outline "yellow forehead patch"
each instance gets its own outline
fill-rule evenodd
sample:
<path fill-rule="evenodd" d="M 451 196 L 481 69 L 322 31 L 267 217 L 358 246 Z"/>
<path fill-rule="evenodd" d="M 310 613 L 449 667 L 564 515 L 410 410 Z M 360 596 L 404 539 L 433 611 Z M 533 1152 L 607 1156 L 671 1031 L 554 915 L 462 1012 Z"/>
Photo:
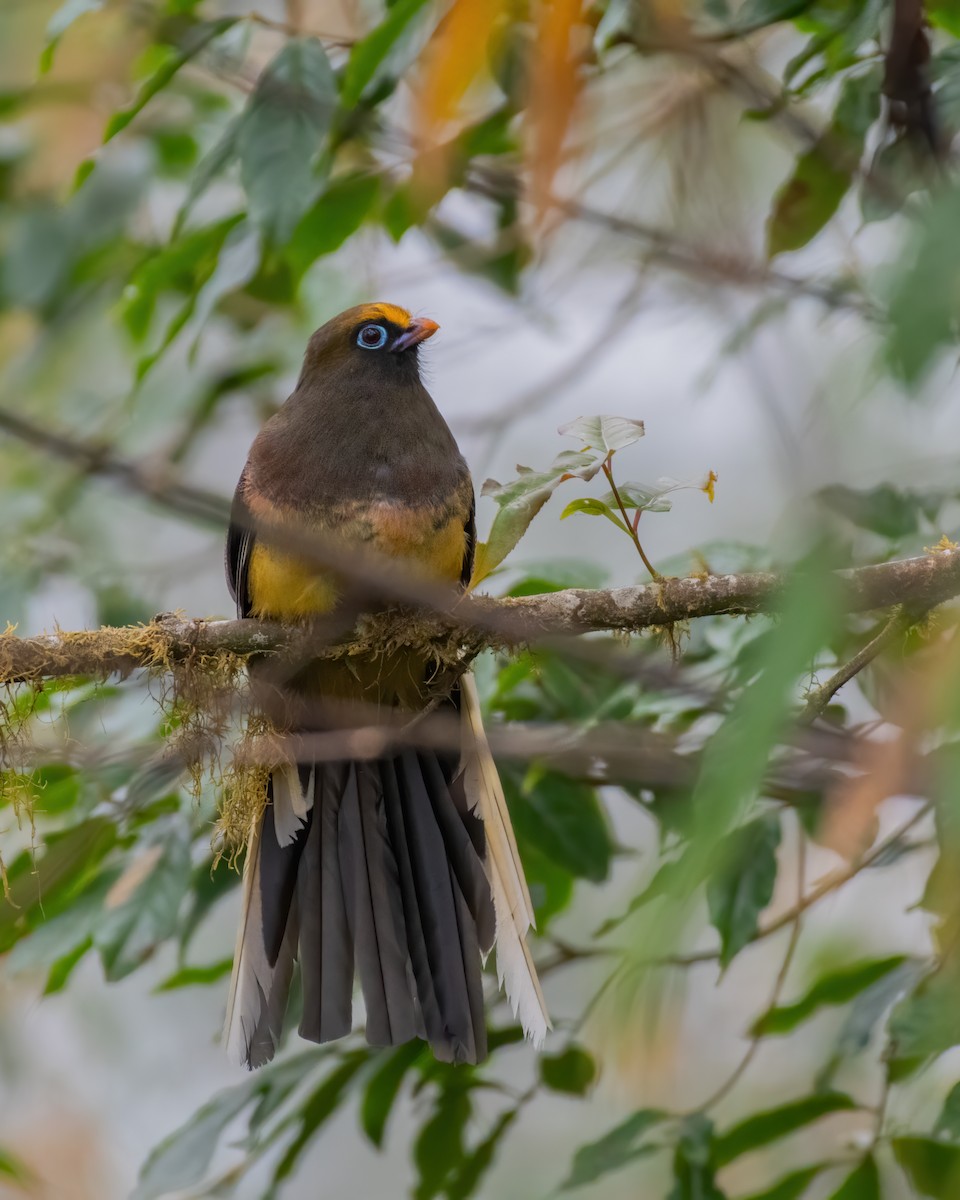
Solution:
<path fill-rule="evenodd" d="M 365 306 L 360 310 L 359 320 L 385 320 L 403 329 L 407 327 L 412 319 L 410 313 L 401 307 L 385 303 L 378 303 Z"/>

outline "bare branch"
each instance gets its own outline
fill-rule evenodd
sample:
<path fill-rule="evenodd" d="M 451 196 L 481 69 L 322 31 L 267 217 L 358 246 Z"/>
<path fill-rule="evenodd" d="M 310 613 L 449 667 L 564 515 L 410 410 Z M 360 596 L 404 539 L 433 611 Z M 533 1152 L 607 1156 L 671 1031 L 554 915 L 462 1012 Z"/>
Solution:
<path fill-rule="evenodd" d="M 830 309 L 852 311 L 871 321 L 881 321 L 885 317 L 877 305 L 862 294 L 853 279 L 817 280 L 794 275 L 763 262 L 752 261 L 687 241 L 673 231 L 611 212 L 606 212 L 577 201 L 553 196 L 552 205 L 569 219 L 639 243 L 651 261 L 667 269 L 714 284 L 749 289 L 764 289 L 788 296 L 814 299 Z M 516 176 L 499 169 L 473 167 L 463 185 L 466 190 L 495 199 L 520 194 L 520 181 Z"/>

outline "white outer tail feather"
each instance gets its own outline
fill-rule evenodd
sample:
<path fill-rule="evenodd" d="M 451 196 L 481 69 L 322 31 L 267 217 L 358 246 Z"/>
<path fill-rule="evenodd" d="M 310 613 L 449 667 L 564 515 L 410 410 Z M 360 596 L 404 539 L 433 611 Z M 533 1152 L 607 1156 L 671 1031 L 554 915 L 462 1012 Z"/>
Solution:
<path fill-rule="evenodd" d="M 264 997 L 269 994 L 269 984 L 273 973 L 262 950 L 262 938 L 247 938 L 246 931 L 253 922 L 255 927 L 261 922 L 261 910 L 259 880 L 259 847 L 262 822 L 258 819 L 250 835 L 244 866 L 242 889 L 242 914 L 237 935 L 233 969 L 224 1025 L 223 1040 L 229 1059 L 245 1066 L 247 1055 L 247 1036 L 244 1029 L 253 1030 L 260 1018 Z M 256 962 L 258 948 L 263 960 Z"/>
<path fill-rule="evenodd" d="M 487 851 L 484 864 L 491 887 L 496 915 L 496 944 L 498 979 L 506 994 L 514 1015 L 518 1017 L 525 1034 L 539 1049 L 551 1025 L 535 968 L 526 941 L 526 932 L 535 925 L 534 913 L 498 772 L 485 735 L 476 684 L 471 674 L 461 678 L 464 787 L 468 803 L 484 822 Z"/>
<path fill-rule="evenodd" d="M 297 765 L 288 763 L 273 773 L 273 790 L 274 824 L 278 844 L 282 847 L 293 843 L 305 822 L 309 811 L 313 805 L 314 771 L 310 772 L 307 795 L 303 794 Z"/>
<path fill-rule="evenodd" d="M 261 1019 L 267 998 L 271 995 L 273 981 L 280 962 L 272 968 L 267 960 L 262 935 L 247 936 L 248 929 L 259 930 L 262 923 L 259 876 L 260 846 L 263 824 L 262 815 L 251 831 L 244 865 L 241 916 L 235 949 L 234 964 L 224 1026 L 223 1037 L 228 1057 L 246 1066 L 250 1037 Z M 303 793 L 297 766 L 288 764 L 273 774 L 273 806 L 274 828 L 279 846 L 284 846 L 292 842 L 303 825 L 314 801 L 314 772 L 311 772 L 307 793 Z M 295 953 L 295 945 L 287 953 Z"/>

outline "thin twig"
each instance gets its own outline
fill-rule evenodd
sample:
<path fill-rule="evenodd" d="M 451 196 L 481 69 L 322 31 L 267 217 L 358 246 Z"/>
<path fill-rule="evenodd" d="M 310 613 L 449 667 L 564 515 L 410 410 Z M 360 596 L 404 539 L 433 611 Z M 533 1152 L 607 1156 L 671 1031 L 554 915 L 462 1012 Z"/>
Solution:
<path fill-rule="evenodd" d="M 931 812 L 934 806 L 932 800 L 922 804 L 912 816 L 852 863 L 827 874 L 795 905 L 775 919 L 760 928 L 746 944 L 751 945 L 768 937 L 793 923 L 799 915 L 805 912 L 827 895 L 837 890 L 879 859 L 900 841 L 905 835 Z M 703 963 L 718 961 L 720 957 L 720 949 L 714 949 L 661 957 L 644 961 L 638 965 L 645 967 L 686 967 Z"/>
<path fill-rule="evenodd" d="M 877 1105 L 873 1137 L 871 1144 L 871 1149 L 875 1149 L 882 1140 L 892 1083 L 889 1063 L 884 1063 L 884 1077 L 879 1100 Z"/>
<path fill-rule="evenodd" d="M 873 322 L 886 319 L 882 309 L 859 292 L 851 280 L 821 281 L 794 275 L 759 261 L 749 261 L 686 242 L 674 231 L 601 210 L 575 200 L 553 197 L 551 204 L 567 218 L 640 243 L 651 260 L 670 270 L 714 284 L 751 289 L 768 289 L 793 297 L 810 297 L 832 310 L 850 310 Z M 462 184 L 465 190 L 494 199 L 517 198 L 521 191 L 519 176 L 504 169 L 473 166 Z"/>
<path fill-rule="evenodd" d="M 269 30 L 292 38 L 306 36 L 323 41 L 329 45 L 341 47 L 348 47 L 354 44 L 357 39 L 337 34 L 333 34 L 317 30 L 303 28 L 302 11 L 298 15 L 296 20 L 283 21 L 268 17 L 258 12 L 246 13 L 243 19 Z M 302 6 L 298 4 L 294 6 L 299 10 Z M 293 5 L 288 4 L 288 12 Z"/>
<path fill-rule="evenodd" d="M 804 708 L 798 716 L 798 724 L 809 725 L 825 711 L 836 693 L 849 682 L 898 636 L 921 618 L 922 614 L 898 608 L 890 617 L 878 634 L 862 647 L 860 651 L 844 664 L 822 685 L 810 692 Z"/>
<path fill-rule="evenodd" d="M 622 515 L 628 531 L 641 558 L 646 568 L 655 582 L 659 582 L 663 578 L 649 560 L 639 540 L 636 524 L 631 521 L 613 476 L 609 455 L 602 467 L 605 476 L 610 486 L 618 507 Z"/>

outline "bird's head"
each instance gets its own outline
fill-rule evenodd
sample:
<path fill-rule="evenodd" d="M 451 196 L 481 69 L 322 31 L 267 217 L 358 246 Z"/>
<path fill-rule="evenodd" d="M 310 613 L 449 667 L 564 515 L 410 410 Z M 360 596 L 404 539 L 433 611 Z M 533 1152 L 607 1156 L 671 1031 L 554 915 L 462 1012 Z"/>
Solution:
<path fill-rule="evenodd" d="M 328 370 L 338 367 L 349 367 L 355 370 L 382 372 L 402 371 L 416 375 L 418 371 L 418 348 L 422 342 L 433 335 L 439 327 L 435 321 L 424 317 L 415 317 L 400 307 L 385 303 L 370 303 L 352 307 L 330 320 L 313 334 L 308 344 L 304 365 L 304 370 Z"/>

